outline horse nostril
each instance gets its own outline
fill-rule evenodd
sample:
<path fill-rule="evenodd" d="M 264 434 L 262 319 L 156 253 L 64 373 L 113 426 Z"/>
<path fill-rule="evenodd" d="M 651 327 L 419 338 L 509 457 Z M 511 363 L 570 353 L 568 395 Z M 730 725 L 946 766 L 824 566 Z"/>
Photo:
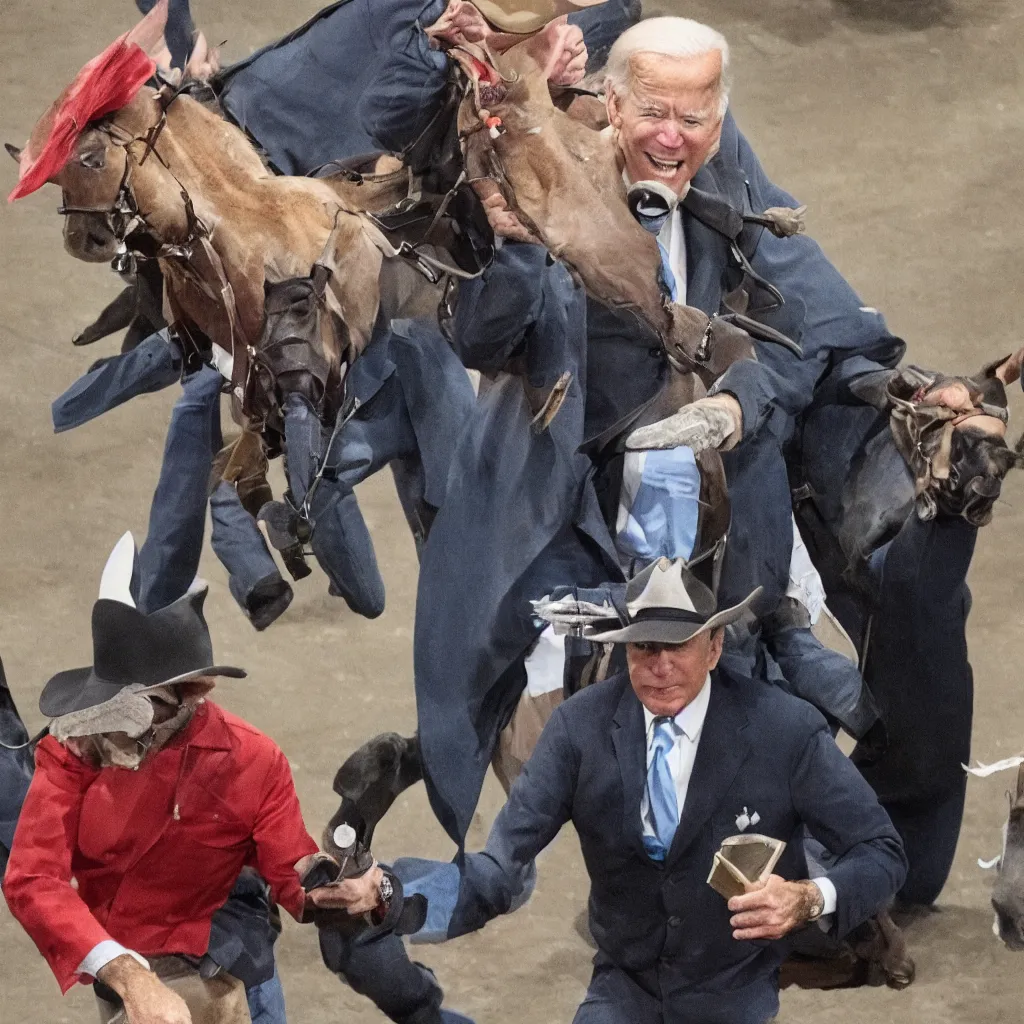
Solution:
<path fill-rule="evenodd" d="M 94 233 L 90 232 L 87 236 L 87 244 L 92 248 L 97 249 L 104 248 L 107 244 L 107 239 Z"/>

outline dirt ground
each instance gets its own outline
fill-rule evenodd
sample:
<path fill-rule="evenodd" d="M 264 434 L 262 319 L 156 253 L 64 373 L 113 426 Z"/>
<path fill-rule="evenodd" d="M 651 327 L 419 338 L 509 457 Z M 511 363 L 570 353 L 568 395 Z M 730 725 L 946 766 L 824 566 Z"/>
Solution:
<path fill-rule="evenodd" d="M 809 204 L 809 227 L 866 301 L 883 310 L 919 364 L 966 371 L 1021 344 L 1014 310 L 1020 292 L 1024 141 L 1020 112 L 1024 79 L 1024 6 L 1014 0 L 696 0 L 647 6 L 648 13 L 679 13 L 708 21 L 725 32 L 734 46 L 734 111 L 773 178 Z M 0 349 L 0 649 L 11 685 L 32 730 L 42 725 L 34 701 L 49 675 L 90 659 L 89 614 L 104 558 L 123 529 L 143 538 L 174 389 L 140 399 L 71 434 L 53 436 L 48 403 L 114 342 L 78 352 L 69 340 L 118 290 L 112 273 L 64 255 L 53 187 L 0 212 Z M 300 584 L 291 611 L 265 634 L 255 634 L 232 603 L 217 559 L 207 550 L 201 571 L 212 583 L 208 611 L 220 660 L 250 667 L 251 679 L 223 682 L 216 698 L 272 735 L 289 755 L 309 825 L 315 833 L 335 806 L 329 783 L 340 760 L 364 739 L 385 728 L 414 729 L 411 647 L 416 559 L 388 475 L 381 475 L 359 491 L 388 585 L 388 610 L 374 623 L 350 615 L 319 574 Z M 919 977 L 909 991 L 785 992 L 782 1019 L 789 1022 L 996 1024 L 1022 1019 L 1024 962 L 1005 951 L 990 932 L 989 879 L 975 862 L 998 851 L 1007 779 L 972 780 L 957 861 L 936 912 L 910 931 Z M 417 947 L 416 956 L 437 970 L 452 1005 L 484 1023 L 569 1021 L 588 980 L 590 952 L 573 928 L 588 889 L 575 837 L 565 833 L 542 858 L 538 891 L 524 911 L 444 947 Z M 969 632 L 976 679 L 975 754 L 986 761 L 1018 753 L 1024 745 L 1024 703 L 1019 699 L 1015 660 L 1024 638 L 1018 558 L 1024 555 L 1024 473 L 1008 481 L 994 524 L 982 531 L 971 575 L 975 598 Z M 81 65 L 133 22 L 129 0 L 0 0 L 0 132 L 20 145 L 37 117 Z M 92 1021 L 91 992 L 80 988 L 63 1000 L 41 957 L 4 908 L 0 910 L 0 1021 Z M 321 968 L 314 931 L 287 922 L 278 952 L 292 1021 L 310 1024 L 383 1021 L 377 1011 Z M 290 29 L 318 7 L 317 0 L 193 0 L 197 21 L 232 60 Z M 421 787 L 405 795 L 377 832 L 377 855 L 450 856 L 451 845 L 433 820 Z M 500 789 L 489 779 L 469 845 L 479 845 L 500 802 Z M 15 167 L 7 163 L 2 192 L 14 185 Z M 1024 412 L 1019 392 L 1010 411 Z"/>

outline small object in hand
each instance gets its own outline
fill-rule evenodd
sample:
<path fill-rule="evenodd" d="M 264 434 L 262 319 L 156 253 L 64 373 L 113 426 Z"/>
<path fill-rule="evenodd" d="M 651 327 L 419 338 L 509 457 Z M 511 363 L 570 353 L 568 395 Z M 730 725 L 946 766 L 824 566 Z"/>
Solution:
<path fill-rule="evenodd" d="M 332 858 L 325 854 L 317 854 L 301 878 L 300 883 L 304 891 L 309 892 L 315 889 L 330 885 L 338 881 L 341 871 L 340 865 Z"/>
<path fill-rule="evenodd" d="M 727 900 L 748 891 L 748 886 L 764 881 L 770 876 L 786 847 L 786 842 L 758 834 L 745 834 L 726 838 L 714 856 L 711 870 L 706 882 Z"/>

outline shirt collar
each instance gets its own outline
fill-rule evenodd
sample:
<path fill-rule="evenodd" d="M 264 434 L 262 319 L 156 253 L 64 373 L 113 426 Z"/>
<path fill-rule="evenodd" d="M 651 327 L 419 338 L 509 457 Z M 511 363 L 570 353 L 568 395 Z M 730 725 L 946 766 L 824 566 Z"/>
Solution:
<path fill-rule="evenodd" d="M 695 698 L 674 717 L 673 722 L 677 730 L 685 735 L 691 742 L 695 742 L 701 731 L 708 709 L 710 698 L 711 679 L 709 674 Z M 644 706 L 643 709 L 646 734 L 650 740 L 653 720 L 657 717 Z"/>

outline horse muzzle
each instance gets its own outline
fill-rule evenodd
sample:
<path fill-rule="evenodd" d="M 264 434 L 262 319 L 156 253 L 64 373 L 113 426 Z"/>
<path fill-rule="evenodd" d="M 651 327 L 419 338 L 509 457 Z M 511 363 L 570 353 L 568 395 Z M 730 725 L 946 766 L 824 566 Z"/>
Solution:
<path fill-rule="evenodd" d="M 109 263 L 117 256 L 121 243 L 107 222 L 105 217 L 89 214 L 68 214 L 64 228 L 64 243 L 66 251 L 74 257 L 87 262 L 102 263 Z"/>

